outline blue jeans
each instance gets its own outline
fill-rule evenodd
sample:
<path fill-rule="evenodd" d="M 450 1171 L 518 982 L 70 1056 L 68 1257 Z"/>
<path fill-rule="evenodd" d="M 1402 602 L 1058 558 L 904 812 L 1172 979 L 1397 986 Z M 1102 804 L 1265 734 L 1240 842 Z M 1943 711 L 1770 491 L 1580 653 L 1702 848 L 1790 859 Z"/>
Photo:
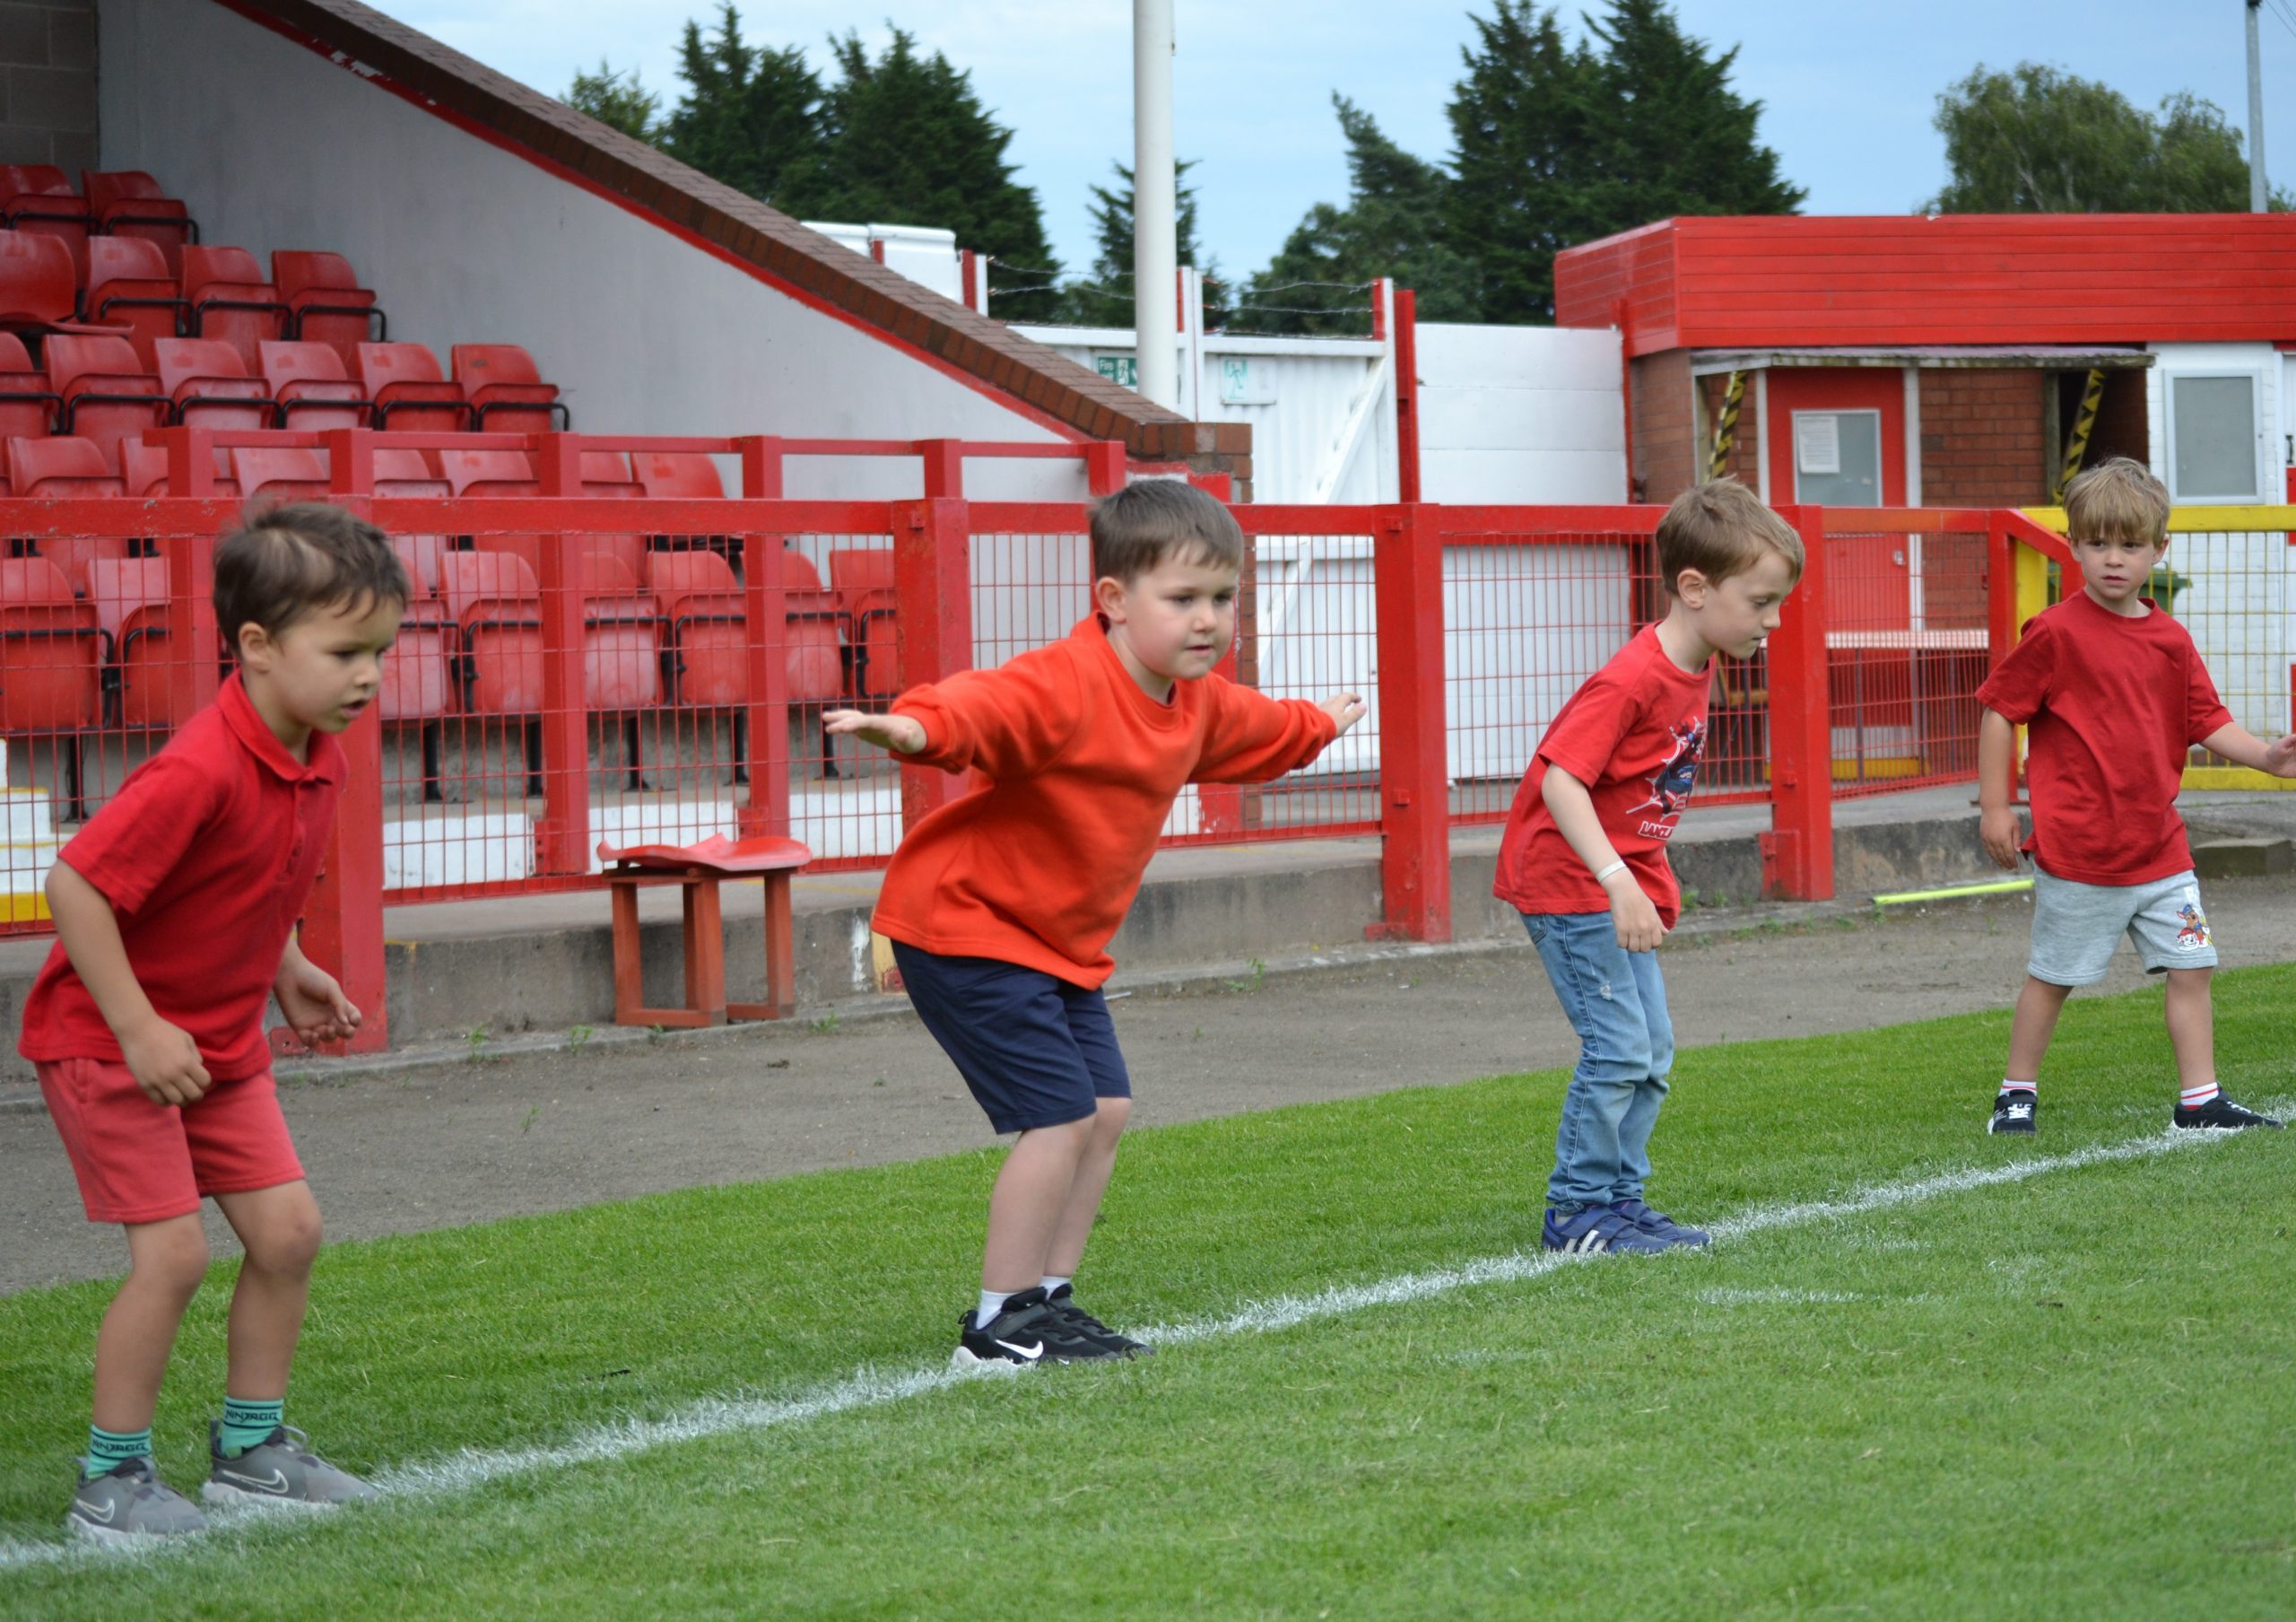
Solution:
<path fill-rule="evenodd" d="M 1642 1198 L 1649 1170 L 1647 1152 L 1674 1059 L 1674 1040 L 1656 952 L 1628 953 L 1618 945 L 1613 914 L 1605 913 L 1524 914 L 1524 923 L 1583 1047 L 1564 1099 L 1547 1202 L 1564 1210 Z"/>

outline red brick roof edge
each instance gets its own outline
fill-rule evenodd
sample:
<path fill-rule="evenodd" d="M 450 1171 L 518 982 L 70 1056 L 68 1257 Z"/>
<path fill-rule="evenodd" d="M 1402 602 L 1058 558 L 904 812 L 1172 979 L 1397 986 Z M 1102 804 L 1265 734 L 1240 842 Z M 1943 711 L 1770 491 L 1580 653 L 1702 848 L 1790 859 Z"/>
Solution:
<path fill-rule="evenodd" d="M 344 54 L 439 107 L 582 177 L 588 184 L 688 231 L 880 330 L 888 341 L 907 344 L 1092 438 L 1121 439 L 1135 458 L 1181 459 L 1215 452 L 1210 423 L 1199 425 L 808 229 L 795 219 L 474 60 L 356 0 L 222 0 L 233 9 L 262 15 Z M 1218 453 L 1248 455 L 1248 444 L 1231 451 L 1231 432 L 1219 435 Z"/>

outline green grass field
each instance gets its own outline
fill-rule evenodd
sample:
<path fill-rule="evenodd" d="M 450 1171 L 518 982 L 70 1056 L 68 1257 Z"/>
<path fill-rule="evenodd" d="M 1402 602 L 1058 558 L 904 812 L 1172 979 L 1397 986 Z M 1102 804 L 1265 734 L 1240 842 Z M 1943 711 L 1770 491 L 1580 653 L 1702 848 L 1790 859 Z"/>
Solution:
<path fill-rule="evenodd" d="M 2052 1060 L 2038 1141 L 1982 1136 L 2006 1016 L 1970 1016 L 1854 1036 L 1729 1045 L 1684 1054 L 1656 1147 L 1657 1203 L 1686 1218 L 1736 1225 L 1709 1254 L 1510 1264 L 1497 1282 L 1421 1281 L 1415 1300 L 1307 1311 L 1267 1330 L 1230 1321 L 1256 1306 L 1533 1251 L 1562 1075 L 1548 1072 L 1138 1133 L 1127 1145 L 1082 1293 L 1118 1327 L 1180 1326 L 1153 1360 L 955 1381 L 940 1372 L 972 1281 L 990 1153 L 648 1199 L 326 1251 L 288 1414 L 335 1458 L 396 1488 L 383 1504 L 316 1519 L 240 1519 L 157 1557 L 56 1557 L 71 1455 L 84 1438 L 86 1361 L 108 1286 L 73 1286 L 0 1299 L 0 1614 L 46 1616 L 890 1617 L 1007 1614 L 1264 1617 L 2286 1617 L 2296 1610 L 2296 1249 L 2286 1134 L 2167 1141 L 2171 1079 L 2156 992 L 2071 1004 Z M 2291 1102 L 2288 1023 L 2296 965 L 2221 976 L 2218 1042 L 2227 1090 L 2252 1103 Z M 222 1266 L 187 1324 L 158 1420 L 166 1477 L 194 1488 L 222 1374 Z M 559 1447 L 520 1469 L 500 1452 Z"/>

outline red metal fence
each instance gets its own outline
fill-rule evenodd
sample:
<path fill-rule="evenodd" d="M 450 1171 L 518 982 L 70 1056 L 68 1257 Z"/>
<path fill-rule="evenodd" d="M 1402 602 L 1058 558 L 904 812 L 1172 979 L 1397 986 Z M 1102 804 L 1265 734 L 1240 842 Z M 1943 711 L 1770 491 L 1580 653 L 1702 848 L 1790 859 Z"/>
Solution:
<path fill-rule="evenodd" d="M 214 689 L 227 668 L 210 605 L 213 540 L 239 519 L 240 501 L 213 496 L 217 449 L 323 452 L 318 475 L 268 493 L 338 500 L 391 532 L 417 583 L 379 706 L 345 734 L 352 780 L 309 923 L 313 956 L 342 965 L 354 998 L 380 1009 L 382 905 L 596 885 L 597 844 L 786 832 L 809 843 L 824 868 L 882 866 L 908 824 L 961 790 L 960 780 L 822 738 L 822 707 L 882 704 L 902 689 L 1065 636 L 1090 606 L 1086 508 L 1080 502 L 971 502 L 961 495 L 964 458 L 1006 452 L 1081 458 L 1095 491 L 1123 476 L 1119 448 L 458 435 L 456 446 L 526 455 L 532 476 L 446 485 L 377 479 L 377 452 L 437 452 L 423 434 L 208 434 L 169 431 L 170 495 L 0 498 L 0 734 L 9 744 L 13 933 L 43 929 L 39 885 L 57 845 Z M 1501 818 L 1524 766 L 1562 701 L 1664 604 L 1652 554 L 1657 510 L 1239 506 L 1252 553 L 1231 675 L 1280 697 L 1364 691 L 1370 717 L 1309 770 L 1263 789 L 1197 788 L 1174 808 L 1170 843 L 1381 834 L 1387 935 L 1438 940 L 1449 935 L 1448 829 Z M 1971 776 L 1976 688 L 1986 658 L 1989 513 L 1826 513 L 1788 509 L 1812 562 L 1764 655 L 1722 669 L 1700 802 L 1769 802 L 1768 883 L 1785 896 L 1831 894 L 1831 793 Z M 916 456 L 923 496 L 886 501 L 781 500 L 781 458 L 797 453 Z M 743 494 L 652 496 L 613 486 L 607 465 L 634 454 L 721 458 Z"/>

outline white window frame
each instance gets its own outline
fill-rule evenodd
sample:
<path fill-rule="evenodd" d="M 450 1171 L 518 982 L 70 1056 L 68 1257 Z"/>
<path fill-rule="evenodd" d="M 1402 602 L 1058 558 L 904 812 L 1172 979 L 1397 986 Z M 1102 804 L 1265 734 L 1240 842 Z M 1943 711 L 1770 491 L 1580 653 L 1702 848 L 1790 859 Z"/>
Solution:
<path fill-rule="evenodd" d="M 1873 420 L 1876 479 L 1876 506 L 1886 506 L 1886 447 L 1883 444 L 1883 413 L 1877 407 L 1839 407 L 1813 406 L 1795 408 L 1789 412 L 1788 441 L 1791 466 L 1794 472 L 1795 504 L 1802 504 L 1798 421 L 1803 416 L 1827 415 L 1838 418 L 1866 417 Z"/>
<path fill-rule="evenodd" d="M 2178 504 L 2252 504 L 2273 500 L 2263 449 L 2266 435 L 2264 421 L 2265 381 L 2258 369 L 2251 367 L 2196 367 L 2162 374 L 2162 407 L 2166 441 L 2163 467 L 2172 501 Z M 2247 493 L 2188 491 L 2180 487 L 2177 443 L 2179 416 L 2177 406 L 2177 385 L 2185 380 L 2241 379 L 2249 384 L 2252 423 L 2251 467 L 2252 489 Z"/>

